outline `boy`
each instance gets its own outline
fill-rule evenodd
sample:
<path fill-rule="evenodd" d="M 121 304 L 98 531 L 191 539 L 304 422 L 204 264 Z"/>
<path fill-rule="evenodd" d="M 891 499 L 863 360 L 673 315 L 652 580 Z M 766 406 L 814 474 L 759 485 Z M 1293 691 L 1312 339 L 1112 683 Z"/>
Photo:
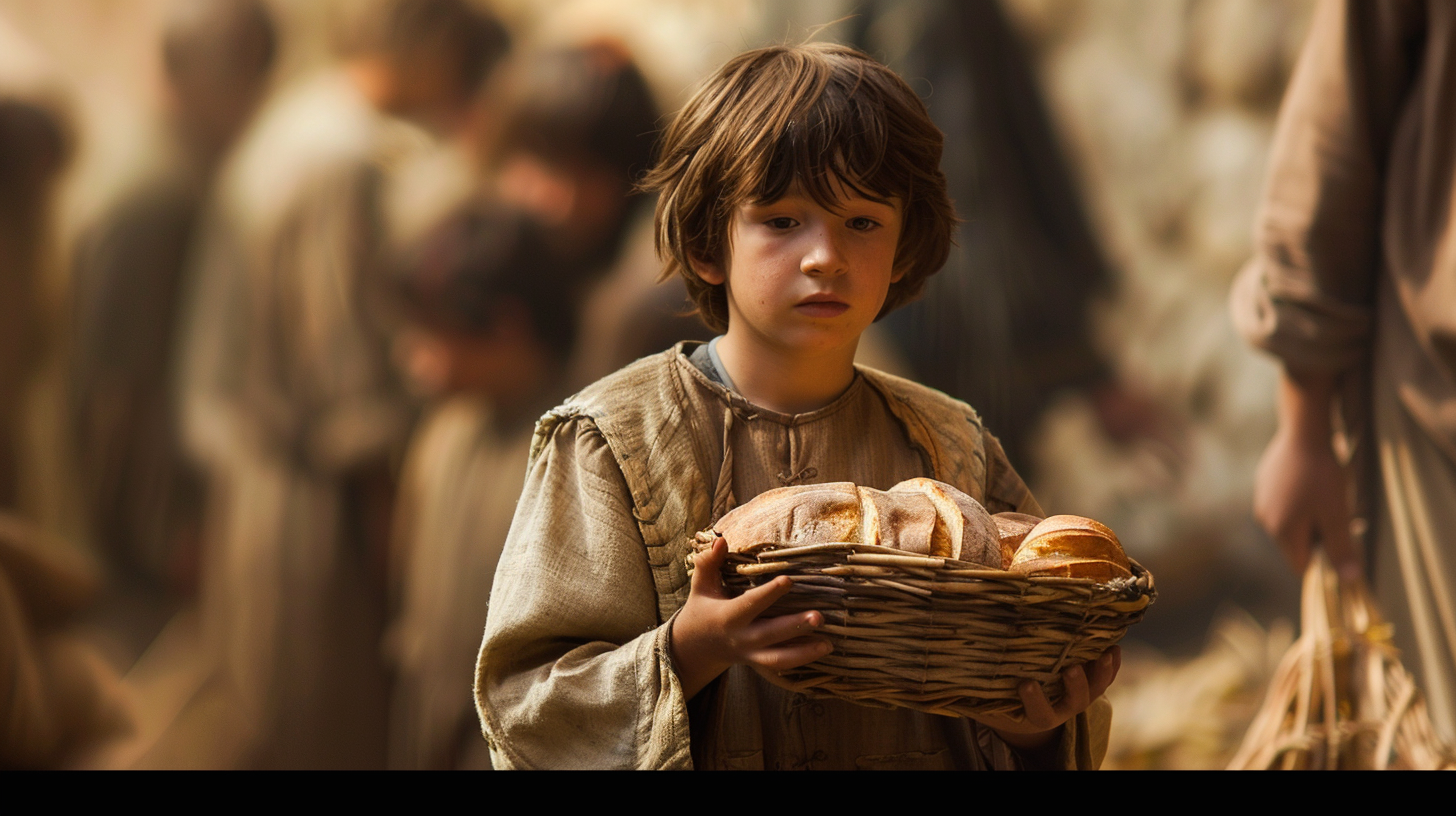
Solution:
<path fill-rule="evenodd" d="M 396 610 L 385 643 L 395 669 L 390 722 L 390 766 L 419 769 L 489 768 L 489 758 L 478 728 L 469 687 L 464 683 L 478 651 L 489 590 L 525 475 L 519 466 L 529 450 L 534 420 L 567 392 L 558 386 L 575 336 L 576 301 L 562 294 L 573 290 L 580 270 L 553 259 L 539 228 L 520 214 L 470 203 L 430 232 L 402 266 L 398 287 L 408 323 L 395 346 L 407 375 L 433 402 L 410 442 L 397 502 L 389 572 Z"/>
<path fill-rule="evenodd" d="M 1080 716 L 1116 674 L 1117 653 L 1067 672 L 1068 697 L 1053 708 L 1034 683 L 1022 689 L 1028 718 L 981 723 L 802 697 L 763 678 L 826 655 L 829 644 L 809 636 L 823 622 L 820 613 L 758 619 L 789 586 L 784 578 L 729 600 L 717 576 L 725 551 L 720 539 L 689 583 L 684 563 L 693 536 L 741 501 L 782 485 L 843 481 L 884 488 L 908 477 L 929 476 L 954 484 L 994 511 L 1042 512 L 971 409 L 934 391 L 852 364 L 858 338 L 874 319 L 911 298 L 945 260 L 955 217 L 938 167 L 942 140 L 913 91 L 885 68 L 847 47 L 814 44 L 752 51 L 727 63 L 693 98 L 666 131 L 658 165 L 644 185 L 658 192 L 657 239 L 669 271 L 682 274 L 706 324 L 724 334 L 705 347 L 688 345 L 645 359 L 590 387 L 545 417 L 537 429 L 527 483 L 497 576 L 477 677 L 477 703 L 497 767 L 796 768 L 1010 768 L 1032 765 L 1095 767 L 1106 732 L 1106 704 Z"/>

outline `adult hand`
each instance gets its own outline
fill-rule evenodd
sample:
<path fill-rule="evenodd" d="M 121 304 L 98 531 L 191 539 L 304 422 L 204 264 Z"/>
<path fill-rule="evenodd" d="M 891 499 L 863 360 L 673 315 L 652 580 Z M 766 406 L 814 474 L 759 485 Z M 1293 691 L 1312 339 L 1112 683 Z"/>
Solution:
<path fill-rule="evenodd" d="M 1333 451 L 1330 414 L 1334 385 L 1333 376 L 1295 375 L 1286 373 L 1281 379 L 1279 428 L 1259 463 L 1254 486 L 1254 516 L 1278 544 L 1297 573 L 1305 572 L 1313 546 L 1322 546 L 1338 570 L 1348 579 L 1360 576 L 1362 569 L 1360 555 L 1350 531 L 1351 513 L 1347 497 L 1347 474 Z"/>
<path fill-rule="evenodd" d="M 748 664 L 763 673 L 777 673 L 809 663 L 829 653 L 831 645 L 826 639 L 809 637 L 824 621 L 818 610 L 768 618 L 759 617 L 793 587 L 791 580 L 783 576 L 731 598 L 722 584 L 721 571 L 727 556 L 727 544 L 720 536 L 709 550 L 698 555 L 687 601 L 673 621 L 671 633 L 672 658 L 685 694 L 690 699 L 731 665 Z"/>

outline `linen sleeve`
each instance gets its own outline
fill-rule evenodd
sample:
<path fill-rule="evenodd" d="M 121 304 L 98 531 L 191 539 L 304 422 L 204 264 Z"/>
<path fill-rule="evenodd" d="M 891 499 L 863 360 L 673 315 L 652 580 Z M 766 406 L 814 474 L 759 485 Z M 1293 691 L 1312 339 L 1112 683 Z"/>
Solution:
<path fill-rule="evenodd" d="M 670 660 L 669 623 L 658 620 L 655 588 L 625 481 L 603 437 L 587 418 L 560 422 L 531 467 L 496 576 L 476 676 L 477 706 L 496 768 L 598 768 L 685 769 L 691 767 L 686 699 Z"/>
<path fill-rule="evenodd" d="M 1293 368 L 1337 372 L 1368 355 L 1376 278 L 1382 264 L 1380 245 L 1386 162 L 1420 56 L 1424 3 L 1407 0 L 1377 4 L 1359 0 L 1330 1 L 1317 7 L 1308 39 L 1285 95 L 1271 151 L 1269 175 L 1255 230 L 1255 255 L 1236 279 L 1230 300 L 1235 324 L 1248 342 L 1277 356 Z"/>

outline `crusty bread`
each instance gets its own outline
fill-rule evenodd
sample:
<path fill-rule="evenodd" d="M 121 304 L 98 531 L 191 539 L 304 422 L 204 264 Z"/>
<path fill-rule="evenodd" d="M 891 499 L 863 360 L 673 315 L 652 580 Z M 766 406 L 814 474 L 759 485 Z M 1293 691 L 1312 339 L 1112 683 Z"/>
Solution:
<path fill-rule="evenodd" d="M 1015 554 L 1009 567 L 1011 571 L 1028 575 L 1086 578 L 1104 583 L 1119 578 L 1131 578 L 1131 566 L 1115 534 L 1108 528 L 1095 520 L 1073 515 L 1057 515 L 1044 520 L 1031 530 Z"/>
<path fill-rule="evenodd" d="M 992 519 L 998 531 L 1003 569 L 1009 569 L 1016 552 L 1027 535 L 1042 519 L 1032 515 L 1014 512 L 1003 512 L 992 515 Z"/>
<path fill-rule="evenodd" d="M 863 530 L 865 534 L 857 543 L 870 543 L 924 555 L 950 557 L 948 547 L 936 548 L 935 533 L 938 526 L 937 509 L 925 496 L 900 496 L 871 488 L 860 487 L 859 491 L 864 512 Z"/>
<path fill-rule="evenodd" d="M 849 481 L 823 484 L 786 487 L 766 491 L 751 501 L 725 514 L 714 527 L 727 540 L 731 552 L 753 550 L 766 545 L 790 545 L 863 540 L 861 499 L 855 485 Z"/>
<path fill-rule="evenodd" d="M 920 554 L 959 559 L 998 569 L 1002 567 L 999 540 L 994 522 L 981 504 L 950 486 L 924 478 L 900 483 L 886 492 L 845 482 L 780 488 L 766 492 L 723 516 L 712 530 L 697 534 L 700 544 L 710 544 L 715 533 L 725 538 L 731 551 L 752 551 L 767 545 L 796 545 L 843 542 L 880 545 Z"/>
<path fill-rule="evenodd" d="M 934 555 L 1002 568 L 998 534 L 991 516 L 979 502 L 948 484 L 922 477 L 904 481 L 890 488 L 890 494 L 919 494 L 928 498 L 935 508 L 937 521 L 931 542 Z"/>

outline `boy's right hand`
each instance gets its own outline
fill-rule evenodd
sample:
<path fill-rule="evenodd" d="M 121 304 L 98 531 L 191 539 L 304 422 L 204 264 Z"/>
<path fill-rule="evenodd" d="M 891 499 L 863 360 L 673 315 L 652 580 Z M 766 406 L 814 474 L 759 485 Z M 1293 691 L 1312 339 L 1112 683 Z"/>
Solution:
<path fill-rule="evenodd" d="M 731 598 L 722 584 L 721 571 L 728 555 L 726 542 L 720 536 L 710 549 L 698 555 L 687 601 L 673 621 L 670 637 L 672 659 L 686 697 L 690 699 L 730 666 L 744 663 L 771 675 L 803 665 L 827 655 L 833 649 L 826 639 L 809 637 L 824 621 L 822 613 L 813 611 L 769 618 L 759 617 L 792 588 L 792 580 L 782 576 Z"/>

